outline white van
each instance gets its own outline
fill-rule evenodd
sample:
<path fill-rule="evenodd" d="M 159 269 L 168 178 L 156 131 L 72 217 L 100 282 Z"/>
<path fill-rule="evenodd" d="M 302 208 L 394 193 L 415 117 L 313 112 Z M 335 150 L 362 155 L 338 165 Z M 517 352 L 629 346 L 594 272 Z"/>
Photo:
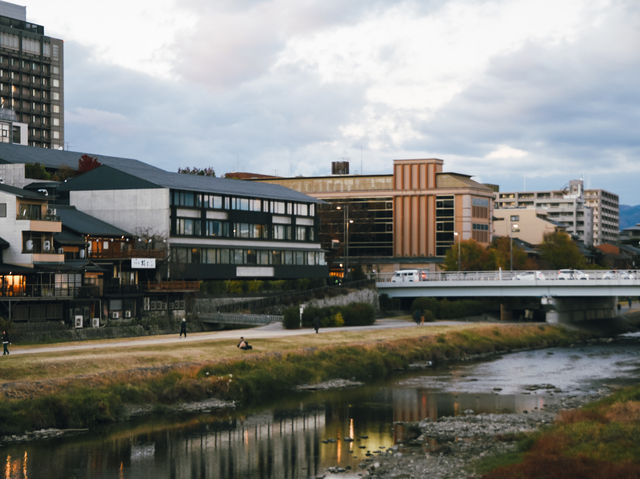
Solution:
<path fill-rule="evenodd" d="M 395 271 L 391 279 L 391 282 L 416 282 L 420 281 L 420 273 L 418 269 L 414 270 L 401 270 Z"/>

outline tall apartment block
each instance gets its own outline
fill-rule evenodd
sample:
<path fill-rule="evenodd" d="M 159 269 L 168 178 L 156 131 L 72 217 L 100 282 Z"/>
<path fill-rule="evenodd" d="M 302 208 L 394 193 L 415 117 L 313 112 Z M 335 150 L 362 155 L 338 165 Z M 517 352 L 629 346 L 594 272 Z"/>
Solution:
<path fill-rule="evenodd" d="M 59 149 L 64 147 L 64 117 L 63 40 L 45 36 L 44 27 L 26 21 L 26 7 L 0 1 L 0 109 L 14 111 L 17 122 L 28 125 L 27 142 L 30 146 Z"/>
<path fill-rule="evenodd" d="M 584 192 L 585 204 L 593 210 L 593 230 L 594 244 L 597 245 L 605 243 L 617 243 L 619 238 L 619 199 L 618 195 L 599 189 L 586 189 Z"/>
<path fill-rule="evenodd" d="M 546 210 L 548 219 L 564 227 L 568 233 L 572 234 L 588 246 L 617 241 L 619 216 L 618 201 L 618 196 L 603 190 L 584 190 L 582 180 L 571 180 L 566 188 L 559 190 L 516 192 L 499 192 L 495 194 L 495 208 L 534 208 Z"/>

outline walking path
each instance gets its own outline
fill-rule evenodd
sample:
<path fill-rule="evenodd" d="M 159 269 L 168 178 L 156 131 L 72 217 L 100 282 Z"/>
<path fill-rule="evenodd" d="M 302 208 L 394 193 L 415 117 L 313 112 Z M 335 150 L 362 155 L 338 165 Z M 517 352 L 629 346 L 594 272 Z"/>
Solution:
<path fill-rule="evenodd" d="M 179 337 L 178 332 L 171 335 L 163 335 L 115 339 L 111 340 L 89 340 L 85 342 L 61 343 L 43 346 L 12 346 L 11 355 L 46 353 L 70 351 L 146 346 L 164 344 L 231 339 L 237 340 L 240 336 L 244 336 L 251 340 L 267 338 L 315 334 L 313 329 L 307 328 L 292 330 L 284 329 L 279 321 L 264 326 L 252 328 L 206 332 L 190 333 L 187 338 Z M 340 331 L 353 332 L 394 328 L 417 327 L 413 321 L 386 318 L 377 320 L 373 325 L 335 328 L 321 328 L 319 334 L 331 333 Z M 459 324 L 454 321 L 439 321 L 431 323 L 425 323 L 423 327 Z"/>

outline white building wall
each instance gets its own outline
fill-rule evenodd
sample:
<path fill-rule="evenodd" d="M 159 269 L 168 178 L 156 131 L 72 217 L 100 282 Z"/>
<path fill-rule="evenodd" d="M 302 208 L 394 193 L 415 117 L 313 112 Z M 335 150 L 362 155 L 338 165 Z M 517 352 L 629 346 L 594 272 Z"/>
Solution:
<path fill-rule="evenodd" d="M 31 179 L 27 180 L 25 178 L 25 164 L 0 164 L 0 183 L 6 184 L 20 188 L 23 188 L 26 184 L 31 183 L 36 180 Z"/>
<path fill-rule="evenodd" d="M 17 200 L 15 195 L 0 191 L 0 204 L 6 204 L 6 216 L 0 218 L 0 236 L 10 244 L 8 248 L 2 251 L 2 260 L 6 263 L 30 267 L 33 266 L 33 253 L 24 254 L 22 246 L 22 237 L 23 231 L 28 229 L 31 222 L 30 220 L 17 220 Z"/>
<path fill-rule="evenodd" d="M 170 204 L 169 189 L 165 188 L 152 189 L 76 191 L 70 191 L 70 204 L 79 210 L 93 216 L 133 234 L 147 233 L 153 235 L 158 235 L 168 238 L 170 233 Z"/>

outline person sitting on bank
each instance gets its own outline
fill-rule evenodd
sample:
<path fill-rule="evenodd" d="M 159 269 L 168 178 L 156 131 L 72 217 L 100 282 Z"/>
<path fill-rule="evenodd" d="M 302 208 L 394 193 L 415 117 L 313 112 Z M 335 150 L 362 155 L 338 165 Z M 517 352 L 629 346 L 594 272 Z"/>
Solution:
<path fill-rule="evenodd" d="M 238 348 L 243 350 L 247 350 L 252 349 L 252 346 L 243 338 L 245 337 L 241 337 L 239 342 L 237 345 Z"/>

